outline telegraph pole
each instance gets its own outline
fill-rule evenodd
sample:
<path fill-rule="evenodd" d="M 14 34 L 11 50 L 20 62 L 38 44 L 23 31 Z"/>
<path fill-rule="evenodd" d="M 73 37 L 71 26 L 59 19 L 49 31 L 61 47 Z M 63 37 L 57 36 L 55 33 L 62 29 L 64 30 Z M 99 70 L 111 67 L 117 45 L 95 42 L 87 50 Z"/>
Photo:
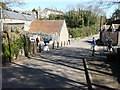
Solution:
<path fill-rule="evenodd" d="M 1 31 L 3 31 L 3 26 L 2 15 L 2 7 L 0 5 L 0 9 L 1 17 Z"/>
<path fill-rule="evenodd" d="M 100 41 L 102 41 L 102 17 L 101 15 L 100 22 Z"/>

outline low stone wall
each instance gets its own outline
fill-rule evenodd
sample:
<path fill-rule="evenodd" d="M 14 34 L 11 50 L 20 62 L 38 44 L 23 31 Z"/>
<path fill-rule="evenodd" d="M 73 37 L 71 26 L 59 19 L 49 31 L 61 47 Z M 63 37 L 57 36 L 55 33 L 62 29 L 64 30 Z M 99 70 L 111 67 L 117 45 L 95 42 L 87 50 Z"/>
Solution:
<path fill-rule="evenodd" d="M 33 54 L 36 54 L 36 50 L 35 52 L 36 48 L 35 49 L 36 44 L 34 42 L 33 45 L 30 41 L 29 37 L 23 34 L 17 34 L 14 32 L 5 32 L 7 33 L 2 33 L 3 37 L 2 42 L 2 63 L 5 64 L 7 62 L 11 62 L 12 60 L 16 60 L 21 58 L 24 57 L 28 57 Z"/>

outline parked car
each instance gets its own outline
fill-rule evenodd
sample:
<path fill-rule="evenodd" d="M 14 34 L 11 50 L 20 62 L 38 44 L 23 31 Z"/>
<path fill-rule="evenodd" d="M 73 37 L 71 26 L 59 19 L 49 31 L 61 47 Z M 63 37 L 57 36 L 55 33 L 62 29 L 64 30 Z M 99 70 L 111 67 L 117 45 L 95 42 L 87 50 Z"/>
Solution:
<path fill-rule="evenodd" d="M 35 42 L 35 38 L 31 37 L 30 36 L 30 41 L 33 42 Z"/>

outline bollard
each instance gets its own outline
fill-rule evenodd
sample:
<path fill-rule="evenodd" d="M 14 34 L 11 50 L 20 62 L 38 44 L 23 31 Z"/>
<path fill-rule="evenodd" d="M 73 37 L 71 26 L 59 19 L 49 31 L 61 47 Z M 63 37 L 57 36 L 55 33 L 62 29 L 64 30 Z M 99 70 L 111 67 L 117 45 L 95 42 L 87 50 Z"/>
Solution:
<path fill-rule="evenodd" d="M 37 46 L 35 42 L 35 46 L 34 44 L 35 47 L 34 49 L 35 51 L 35 56 L 37 53 Z"/>
<path fill-rule="evenodd" d="M 68 40 L 69 46 L 70 44 L 70 40 Z"/>
<path fill-rule="evenodd" d="M 57 42 L 57 48 L 59 48 L 59 42 Z"/>
<path fill-rule="evenodd" d="M 65 40 L 64 42 L 64 47 L 65 45 Z"/>
<path fill-rule="evenodd" d="M 95 52 L 95 46 L 93 46 L 92 56 L 94 56 Z"/>
<path fill-rule="evenodd" d="M 62 40 L 61 42 L 61 48 L 62 46 Z"/>
<path fill-rule="evenodd" d="M 67 40 L 67 44 L 68 46 L 68 42 Z"/>
<path fill-rule="evenodd" d="M 51 45 L 53 45 L 52 49 L 54 49 L 54 46 L 55 42 L 53 42 L 53 44 Z"/>
<path fill-rule="evenodd" d="M 35 54 L 35 44 L 33 42 L 33 54 Z"/>
<path fill-rule="evenodd" d="M 39 44 L 39 53 L 41 53 L 41 44 Z"/>

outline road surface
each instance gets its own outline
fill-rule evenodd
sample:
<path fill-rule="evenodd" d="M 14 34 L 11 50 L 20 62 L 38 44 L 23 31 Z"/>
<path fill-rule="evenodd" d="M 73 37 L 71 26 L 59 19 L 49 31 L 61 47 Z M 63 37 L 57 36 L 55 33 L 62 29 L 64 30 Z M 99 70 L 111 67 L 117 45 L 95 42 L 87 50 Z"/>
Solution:
<path fill-rule="evenodd" d="M 86 81 L 85 68 L 84 69 L 83 59 L 89 52 L 91 48 L 91 45 L 92 37 L 88 37 L 90 38 L 86 38 L 76 41 L 78 40 L 71 41 L 71 45 L 64 47 L 52 50 L 51 50 L 48 52 L 42 52 L 41 55 L 35 56 L 37 57 L 32 57 L 31 59 L 27 59 L 19 63 L 16 63 L 10 66 L 4 67 L 3 68 L 3 78 L 2 82 L 3 84 L 3 88 L 72 88 L 87 89 L 88 87 L 88 85 Z M 98 35 L 95 37 L 98 38 Z"/>

